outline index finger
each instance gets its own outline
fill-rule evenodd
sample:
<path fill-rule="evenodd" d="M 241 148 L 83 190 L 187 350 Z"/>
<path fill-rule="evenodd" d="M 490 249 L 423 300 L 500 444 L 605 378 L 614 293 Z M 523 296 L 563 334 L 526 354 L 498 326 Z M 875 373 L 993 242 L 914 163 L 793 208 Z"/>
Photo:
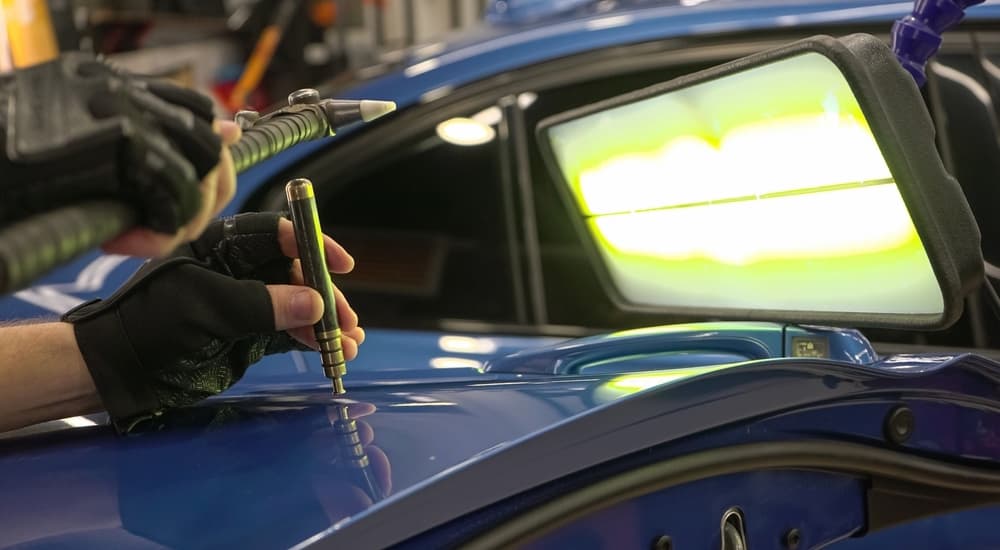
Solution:
<path fill-rule="evenodd" d="M 324 234 L 323 238 L 328 270 L 340 274 L 349 273 L 354 267 L 354 259 L 340 244 L 330 237 Z M 279 222 L 278 233 L 278 240 L 282 253 L 293 259 L 299 257 L 298 249 L 293 226 L 290 220 L 282 218 Z"/>
<path fill-rule="evenodd" d="M 218 216 L 225 208 L 235 195 L 236 185 L 236 174 L 230 150 L 230 146 L 237 142 L 242 134 L 240 127 L 233 122 L 217 119 L 213 124 L 213 128 L 221 137 L 223 144 L 219 164 L 216 169 L 217 187 L 216 185 L 215 207 L 213 211 L 213 217 Z"/>

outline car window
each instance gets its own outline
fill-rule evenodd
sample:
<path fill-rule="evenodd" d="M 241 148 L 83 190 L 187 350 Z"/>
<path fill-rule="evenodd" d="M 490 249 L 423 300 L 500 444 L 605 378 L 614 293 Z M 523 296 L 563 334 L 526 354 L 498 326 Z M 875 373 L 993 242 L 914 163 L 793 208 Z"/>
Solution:
<path fill-rule="evenodd" d="M 982 236 L 984 258 L 995 265 L 1000 265 L 1000 219 L 994 214 L 1000 202 L 1000 128 L 998 124 L 997 101 L 1000 97 L 1000 51 L 982 56 L 977 59 L 970 55 L 942 55 L 931 68 L 941 103 L 936 107 L 942 157 L 963 188 L 980 228 Z"/>
<path fill-rule="evenodd" d="M 1000 128 L 998 124 L 997 101 L 1000 97 L 997 65 L 1000 61 L 1000 48 L 991 53 L 979 47 L 977 39 L 973 52 L 942 54 L 931 67 L 933 87 L 928 90 L 929 104 L 938 132 L 938 145 L 946 167 L 958 180 L 979 226 L 984 260 L 995 265 L 1000 261 L 1000 221 L 995 214 L 1000 198 Z M 1000 321 L 992 314 L 982 292 L 975 292 L 968 301 L 965 314 L 942 343 L 983 348 L 1000 348 Z M 931 337 L 932 343 L 943 337 Z"/>
<path fill-rule="evenodd" d="M 599 280 L 595 264 L 570 218 L 570 212 L 541 157 L 534 133 L 537 123 L 549 116 L 729 61 L 724 51 L 716 51 L 713 58 L 607 76 L 584 78 L 560 85 L 521 90 L 516 99 L 522 114 L 528 170 L 519 172 L 511 146 L 498 135 L 479 145 L 459 146 L 441 139 L 433 123 L 414 117 L 425 130 L 404 144 L 381 147 L 373 143 L 379 157 L 364 170 L 328 170 L 337 181 L 324 181 L 323 171 L 315 171 L 317 187 L 338 189 L 320 207 L 327 228 L 359 259 L 356 273 L 336 278 L 370 326 L 437 327 L 443 319 L 463 319 L 495 323 L 566 326 L 607 329 L 703 320 L 658 314 L 624 312 L 615 307 Z M 1000 221 L 989 212 L 1000 196 L 1000 142 L 997 131 L 996 99 L 1000 85 L 1000 52 L 986 51 L 981 60 L 967 50 L 942 54 L 932 70 L 936 96 L 925 91 L 937 127 L 943 159 L 965 189 L 982 229 L 985 257 L 996 265 L 1000 261 Z M 867 336 L 876 342 L 1000 348 L 1000 327 L 980 297 L 973 298 L 960 322 L 947 331 L 923 334 L 910 331 L 865 330 Z M 538 296 L 523 289 L 534 264 L 527 257 L 533 249 L 522 245 L 527 233 L 537 233 L 543 308 L 526 308 L 525 301 Z M 505 207 L 505 177 L 530 176 L 531 208 L 514 201 Z M 479 90 L 480 108 L 464 114 L 472 118 L 501 100 L 499 91 Z M 512 220 L 521 221 L 526 212 L 534 215 L 532 231 L 520 224 L 511 230 Z M 519 233 L 513 248 L 508 232 Z M 666 65 L 671 52 L 660 52 Z M 881 348 L 885 353 L 910 349 Z M 535 312 L 525 319 L 525 309 Z"/>
<path fill-rule="evenodd" d="M 996 108 L 1000 97 L 1000 52 L 1000 46 L 995 54 L 985 55 L 979 60 L 970 53 L 943 54 L 932 69 L 936 95 L 925 93 L 939 133 L 939 148 L 949 170 L 957 177 L 982 228 L 984 257 L 995 265 L 1000 264 L 1000 219 L 991 212 L 1000 202 L 1000 130 Z M 570 219 L 565 205 L 531 135 L 531 171 L 535 194 L 548 323 L 580 325 L 598 328 L 614 328 L 685 321 L 681 318 L 621 312 L 608 299 Z M 537 101 L 526 110 L 527 127 L 533 128 L 545 117 L 724 62 L 720 60 L 700 66 L 685 66 L 641 72 L 626 76 L 580 83 L 539 93 Z M 974 294 L 962 319 L 949 330 L 936 333 L 878 330 L 864 331 L 874 340 L 883 342 L 1000 348 L 1000 324 L 991 316 L 983 298 Z"/>
<path fill-rule="evenodd" d="M 511 249 L 508 234 L 515 206 L 504 208 L 505 179 L 515 170 L 511 143 L 504 141 L 498 119 L 503 113 L 494 102 L 502 99 L 486 93 L 480 107 L 464 116 L 484 123 L 498 133 L 482 144 L 462 146 L 442 139 L 442 124 L 457 117 L 443 117 L 405 145 L 379 148 L 378 162 L 367 163 L 365 170 L 351 170 L 343 181 L 345 171 L 334 168 L 327 181 L 324 171 L 312 171 L 314 184 L 327 192 L 318 195 L 326 231 L 335 236 L 355 257 L 358 265 L 352 274 L 335 277 L 336 284 L 349 294 L 355 310 L 363 311 L 367 326 L 438 327 L 442 319 L 458 319 L 497 323 L 525 324 L 524 283 L 512 274 L 525 268 L 523 245 Z M 551 183 L 546 180 L 534 188 L 545 273 L 544 293 L 555 308 L 552 323 L 589 327 L 609 326 L 608 315 L 617 315 L 603 291 Z M 519 108 L 525 108 L 525 127 L 531 135 L 535 124 L 545 116 L 633 90 L 711 65 L 706 62 L 703 66 L 652 70 L 579 82 L 536 94 L 528 90 L 518 96 Z M 533 174 L 536 178 L 541 161 L 532 135 L 527 145 Z M 593 302 L 578 299 L 584 295 L 593 297 Z"/>
<path fill-rule="evenodd" d="M 458 145 L 444 141 L 434 129 L 386 153 L 371 170 L 353 172 L 346 181 L 326 181 L 321 177 L 313 178 L 316 185 L 336 189 L 318 205 L 328 233 L 336 237 L 357 259 L 354 273 L 335 277 L 335 281 L 350 297 L 355 310 L 364 312 L 366 325 L 375 326 L 429 326 L 443 318 L 474 319 L 495 322 L 514 321 L 514 304 L 504 225 L 497 140 L 492 139 L 477 145 Z"/>

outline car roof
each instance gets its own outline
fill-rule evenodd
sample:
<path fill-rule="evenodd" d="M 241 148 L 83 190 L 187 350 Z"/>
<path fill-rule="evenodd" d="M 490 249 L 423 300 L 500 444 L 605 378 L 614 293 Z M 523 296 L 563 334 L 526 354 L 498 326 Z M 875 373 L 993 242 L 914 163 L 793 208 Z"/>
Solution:
<path fill-rule="evenodd" d="M 615 10 L 581 16 L 561 17 L 530 24 L 506 25 L 484 24 L 448 39 L 414 48 L 408 60 L 395 71 L 344 91 L 345 97 L 359 97 L 393 94 L 392 99 L 402 106 L 408 105 L 443 87 L 455 87 L 508 70 L 597 49 L 666 38 L 779 28 L 886 22 L 885 31 L 889 31 L 891 22 L 909 13 L 913 2 L 889 2 L 874 0 L 714 0 L 700 2 L 688 1 L 628 2 Z M 986 19 L 1000 16 L 1000 2 L 969 9 L 967 19 Z"/>
<path fill-rule="evenodd" d="M 618 0 L 609 2 L 605 0 L 491 0 L 486 10 L 486 21 L 498 25 L 521 25 L 535 23 L 543 23 L 574 18 L 589 15 L 653 7 L 678 7 L 703 9 L 708 3 L 713 7 L 728 5 L 753 8 L 761 5 L 788 4 L 795 0 L 752 1 L 748 0 Z M 839 0 L 846 4 L 856 4 L 857 0 Z M 799 0 L 800 3 L 809 3 L 809 0 Z M 891 3 L 884 0 L 880 3 Z"/>
<path fill-rule="evenodd" d="M 338 92 L 337 96 L 348 99 L 381 99 L 395 101 L 400 110 L 444 96 L 456 88 L 508 71 L 594 50 L 650 41 L 689 36 L 701 36 L 769 29 L 815 27 L 884 22 L 887 33 L 893 21 L 909 13 L 913 3 L 870 0 L 630 0 L 617 3 L 614 9 L 597 13 L 570 10 L 528 22 L 486 22 L 461 33 L 410 49 L 403 62 L 391 71 Z M 293 148 L 241 174 L 239 191 L 225 214 L 237 214 L 244 202 L 264 183 L 289 166 L 330 145 L 331 140 L 321 140 Z M 967 20 L 1000 19 L 1000 2 L 988 2 L 968 10 Z"/>

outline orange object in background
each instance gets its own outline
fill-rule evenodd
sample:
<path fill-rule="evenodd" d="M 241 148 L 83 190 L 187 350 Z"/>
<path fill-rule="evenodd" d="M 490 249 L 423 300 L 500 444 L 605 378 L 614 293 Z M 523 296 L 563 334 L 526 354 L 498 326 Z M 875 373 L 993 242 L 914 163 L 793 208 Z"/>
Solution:
<path fill-rule="evenodd" d="M 237 111 L 245 106 L 247 96 L 257 88 L 274 54 L 282 35 L 282 30 L 273 25 L 265 28 L 258 40 L 251 54 L 237 83 L 229 96 L 228 105 L 232 111 Z"/>
<path fill-rule="evenodd" d="M 227 102 L 228 107 L 235 112 L 243 108 L 246 104 L 247 96 L 257 88 L 267 69 L 281 40 L 282 36 L 292 19 L 299 5 L 298 0 L 283 0 L 277 7 L 271 24 L 264 29 L 246 63 L 243 71 L 232 91 Z"/>
<path fill-rule="evenodd" d="M 249 93 L 245 95 L 244 99 L 240 105 L 234 110 L 231 106 L 230 100 L 236 85 L 236 79 L 223 79 L 215 80 L 210 86 L 211 92 L 213 96 L 224 110 L 228 110 L 232 114 L 241 109 L 247 109 L 261 111 L 266 109 L 275 103 L 275 99 L 269 96 L 265 89 L 258 87 Z M 278 98 L 282 100 L 285 98 Z"/>
<path fill-rule="evenodd" d="M 58 56 L 59 50 L 47 4 L 44 0 L 3 0 L 2 3 L 10 54 L 14 67 L 18 68 L 29 66 L 54 59 Z"/>
<path fill-rule="evenodd" d="M 336 21 L 337 15 L 337 6 L 335 0 L 313 0 L 309 7 L 309 16 L 312 22 L 317 26 L 323 28 L 327 28 L 333 26 Z"/>

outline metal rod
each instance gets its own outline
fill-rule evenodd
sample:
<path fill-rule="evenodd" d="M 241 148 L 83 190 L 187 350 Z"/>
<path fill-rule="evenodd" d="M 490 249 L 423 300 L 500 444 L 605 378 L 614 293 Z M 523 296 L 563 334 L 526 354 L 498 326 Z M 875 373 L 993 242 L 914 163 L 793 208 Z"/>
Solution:
<path fill-rule="evenodd" d="M 321 357 L 324 373 L 331 381 L 333 393 L 338 395 L 346 393 L 341 379 L 346 373 L 346 364 L 343 352 L 341 333 L 337 317 L 335 295 L 331 278 L 327 266 L 322 232 L 316 206 L 312 183 L 305 178 L 296 178 L 286 184 L 286 195 L 292 219 L 304 280 L 307 285 L 319 292 L 323 299 L 324 307 L 323 315 L 314 326 L 314 330 Z"/>
<path fill-rule="evenodd" d="M 384 498 L 383 492 L 371 467 L 371 463 L 362 443 L 356 421 L 349 414 L 348 405 L 338 402 L 337 409 L 337 420 L 333 423 L 334 431 L 338 438 L 338 449 L 340 453 L 340 461 L 348 471 L 352 473 L 354 478 L 353 482 L 361 488 L 373 502 L 378 502 Z"/>

